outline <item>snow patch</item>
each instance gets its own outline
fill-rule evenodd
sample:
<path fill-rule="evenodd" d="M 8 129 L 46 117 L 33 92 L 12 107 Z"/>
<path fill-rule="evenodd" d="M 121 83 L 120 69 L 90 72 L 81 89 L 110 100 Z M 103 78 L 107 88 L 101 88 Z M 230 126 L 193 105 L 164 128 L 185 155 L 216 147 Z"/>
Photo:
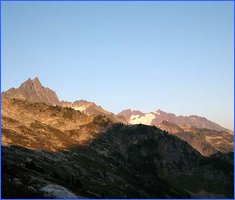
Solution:
<path fill-rule="evenodd" d="M 130 123 L 133 124 L 140 124 L 151 125 L 152 120 L 155 118 L 155 115 L 151 113 L 148 113 L 143 116 L 137 115 L 132 115 L 130 118 Z"/>
<path fill-rule="evenodd" d="M 82 111 L 86 110 L 86 107 L 85 106 L 81 106 L 79 107 L 71 107 L 75 110 L 78 110 L 82 112 Z"/>
<path fill-rule="evenodd" d="M 59 185 L 53 184 L 49 184 L 51 185 L 48 185 L 40 189 L 40 190 L 49 194 L 48 196 L 49 198 L 49 195 L 53 195 L 54 198 L 79 198 L 76 195 L 71 192 L 66 188 Z"/>

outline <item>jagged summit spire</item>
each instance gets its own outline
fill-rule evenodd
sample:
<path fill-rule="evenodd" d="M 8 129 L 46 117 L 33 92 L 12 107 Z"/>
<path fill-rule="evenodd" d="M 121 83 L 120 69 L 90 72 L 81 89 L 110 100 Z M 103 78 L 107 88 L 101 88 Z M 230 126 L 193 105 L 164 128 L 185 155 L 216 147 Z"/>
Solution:
<path fill-rule="evenodd" d="M 33 78 L 35 79 L 28 78 L 27 81 L 23 82 L 20 86 L 21 87 L 33 87 L 33 85 L 38 85 L 36 86 L 42 87 L 42 85 L 38 77 Z"/>
<path fill-rule="evenodd" d="M 35 77 L 32 81 L 32 83 L 42 86 L 42 85 L 38 77 Z"/>
<path fill-rule="evenodd" d="M 39 78 L 37 76 L 33 79 L 29 77 L 27 80 L 28 81 L 39 81 L 40 82 Z"/>
<path fill-rule="evenodd" d="M 38 77 L 36 77 L 32 80 L 35 81 L 36 81 L 40 82 Z"/>

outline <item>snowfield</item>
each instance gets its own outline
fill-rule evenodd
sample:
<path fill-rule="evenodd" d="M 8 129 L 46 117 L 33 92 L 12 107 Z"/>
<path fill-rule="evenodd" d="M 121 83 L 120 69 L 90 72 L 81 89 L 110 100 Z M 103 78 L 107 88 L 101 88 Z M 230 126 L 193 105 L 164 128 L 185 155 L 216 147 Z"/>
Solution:
<path fill-rule="evenodd" d="M 42 191 L 48 193 L 48 197 L 50 197 L 50 195 L 53 195 L 54 198 L 79 198 L 76 195 L 71 192 L 66 188 L 55 184 L 51 184 L 49 185 L 48 185 L 40 189 Z"/>
<path fill-rule="evenodd" d="M 148 113 L 143 116 L 137 115 L 132 115 L 130 118 L 130 123 L 133 124 L 140 124 L 151 125 L 152 120 L 155 118 L 155 115 L 151 113 Z"/>

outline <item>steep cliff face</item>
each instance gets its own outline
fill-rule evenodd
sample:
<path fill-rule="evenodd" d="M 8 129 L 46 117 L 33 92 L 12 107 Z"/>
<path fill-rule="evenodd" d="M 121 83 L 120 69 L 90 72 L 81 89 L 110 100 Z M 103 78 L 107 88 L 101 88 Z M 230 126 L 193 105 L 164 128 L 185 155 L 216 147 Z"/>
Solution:
<path fill-rule="evenodd" d="M 55 105 L 59 104 L 59 100 L 55 92 L 48 88 L 42 86 L 42 85 L 37 77 L 36 78 L 32 80 L 30 79 L 21 84 L 19 88 L 12 88 L 7 91 L 2 93 L 2 96 L 13 99 L 12 98 L 18 99 L 31 101 L 34 102 L 41 102 L 46 103 L 51 105 Z"/>

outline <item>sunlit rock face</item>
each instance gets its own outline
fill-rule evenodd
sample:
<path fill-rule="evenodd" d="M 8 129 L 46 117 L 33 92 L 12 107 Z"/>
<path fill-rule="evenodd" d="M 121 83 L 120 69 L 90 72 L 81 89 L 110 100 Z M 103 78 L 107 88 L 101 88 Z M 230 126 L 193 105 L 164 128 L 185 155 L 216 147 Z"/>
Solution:
<path fill-rule="evenodd" d="M 83 100 L 78 100 L 80 101 L 70 102 L 66 101 L 62 101 L 61 100 L 60 105 L 64 107 L 69 107 L 75 109 L 73 110 L 78 110 L 83 113 L 87 115 L 103 115 L 107 117 L 113 121 L 116 122 L 127 123 L 127 122 L 124 117 L 116 115 L 111 112 L 108 111 L 104 109 L 100 106 L 97 105 L 93 102 L 91 102 Z"/>
<path fill-rule="evenodd" d="M 16 89 L 14 88 L 12 88 L 7 91 L 2 93 L 2 96 L 13 99 L 12 98 L 18 99 L 31 101 L 34 102 L 41 102 L 46 103 L 51 105 L 55 105 L 59 104 L 59 100 L 55 92 L 48 88 L 42 86 L 42 85 L 37 77 L 33 80 L 29 79 L 20 85 L 20 87 Z"/>

